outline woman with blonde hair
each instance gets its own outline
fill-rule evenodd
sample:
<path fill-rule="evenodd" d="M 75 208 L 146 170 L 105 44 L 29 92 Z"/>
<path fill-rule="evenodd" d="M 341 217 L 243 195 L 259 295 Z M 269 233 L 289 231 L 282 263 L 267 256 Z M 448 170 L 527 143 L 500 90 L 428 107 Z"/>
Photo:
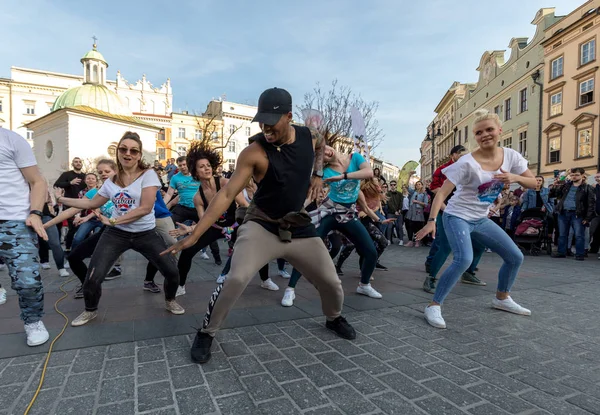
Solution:
<path fill-rule="evenodd" d="M 531 311 L 517 304 L 509 294 L 523 260 L 523 254 L 509 236 L 488 217 L 490 205 L 498 196 L 506 184 L 517 183 L 526 188 L 534 188 L 537 180 L 528 168 L 526 160 L 515 150 L 498 146 L 502 126 L 498 116 L 484 109 L 475 112 L 473 131 L 474 138 L 479 147 L 442 171 L 447 179 L 436 194 L 431 210 L 430 218 L 426 226 L 418 232 L 417 239 L 421 239 L 430 233 L 435 237 L 435 219 L 448 195 L 456 188 L 454 196 L 449 200 L 442 219 L 447 238 L 454 254 L 453 262 L 445 271 L 440 278 L 432 301 L 425 309 L 424 315 L 427 322 L 435 328 L 447 328 L 441 313 L 441 305 L 462 274 L 467 270 L 473 259 L 472 239 L 481 243 L 500 255 L 504 262 L 499 271 L 497 291 L 492 303 L 493 308 L 521 315 L 530 315 Z"/>
<path fill-rule="evenodd" d="M 428 206 L 429 198 L 424 185 L 420 180 L 415 183 L 415 191 L 410 195 L 409 208 L 406 216 L 407 224 L 408 243 L 404 246 L 410 247 L 413 246 L 420 247 L 420 242 L 418 241 L 414 242 L 414 236 L 417 232 L 417 231 L 423 227 L 425 221 L 424 212 L 425 207 Z"/>

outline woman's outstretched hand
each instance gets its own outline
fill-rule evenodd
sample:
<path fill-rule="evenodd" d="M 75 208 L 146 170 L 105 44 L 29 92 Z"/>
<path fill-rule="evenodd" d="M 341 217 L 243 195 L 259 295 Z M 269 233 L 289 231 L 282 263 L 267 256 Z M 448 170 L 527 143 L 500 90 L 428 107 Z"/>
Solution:
<path fill-rule="evenodd" d="M 427 222 L 427 224 L 420 230 L 416 233 L 416 240 L 419 241 L 426 237 L 427 235 L 431 234 L 432 238 L 435 238 L 436 229 L 436 225 L 435 222 Z"/>

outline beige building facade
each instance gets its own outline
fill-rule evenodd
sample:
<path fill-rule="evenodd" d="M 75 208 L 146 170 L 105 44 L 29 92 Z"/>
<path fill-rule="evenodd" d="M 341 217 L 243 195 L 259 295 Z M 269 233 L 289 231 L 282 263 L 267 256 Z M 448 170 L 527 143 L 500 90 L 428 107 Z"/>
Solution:
<path fill-rule="evenodd" d="M 600 125 L 599 121 L 600 107 L 596 86 L 600 80 L 598 70 L 599 66 L 597 44 L 600 32 L 600 0 L 592 0 L 585 3 L 558 22 L 547 28 L 543 47 L 545 68 L 543 101 L 544 105 L 541 175 L 551 178 L 556 170 L 560 172 L 570 168 L 579 167 L 584 168 L 588 174 L 593 174 L 600 169 Z"/>

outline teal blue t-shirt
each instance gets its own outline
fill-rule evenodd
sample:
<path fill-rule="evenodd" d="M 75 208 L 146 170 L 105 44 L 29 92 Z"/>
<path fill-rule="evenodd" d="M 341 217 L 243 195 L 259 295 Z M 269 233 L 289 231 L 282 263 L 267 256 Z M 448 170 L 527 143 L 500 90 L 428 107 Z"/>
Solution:
<path fill-rule="evenodd" d="M 330 190 L 328 196 L 333 202 L 347 204 L 355 203 L 358 199 L 360 188 L 360 180 L 352 179 L 346 180 L 342 179 L 342 180 L 330 183 Z M 360 165 L 366 161 L 360 153 L 352 153 L 351 160 L 347 172 L 348 173 L 354 172 L 360 170 Z M 327 178 L 343 174 L 343 172 L 338 172 L 327 166 L 324 170 L 324 178 Z"/>
<path fill-rule="evenodd" d="M 113 217 L 112 216 L 114 206 L 113 202 L 110 200 L 100 207 L 101 214 L 109 219 Z M 85 194 L 85 197 L 91 200 L 98 192 L 98 188 L 94 188 L 90 190 Z"/>
<path fill-rule="evenodd" d="M 179 204 L 186 207 L 194 208 L 193 198 L 197 191 L 200 185 L 200 181 L 197 181 L 190 176 L 186 176 L 179 172 L 171 178 L 170 187 L 176 189 L 179 195 Z"/>

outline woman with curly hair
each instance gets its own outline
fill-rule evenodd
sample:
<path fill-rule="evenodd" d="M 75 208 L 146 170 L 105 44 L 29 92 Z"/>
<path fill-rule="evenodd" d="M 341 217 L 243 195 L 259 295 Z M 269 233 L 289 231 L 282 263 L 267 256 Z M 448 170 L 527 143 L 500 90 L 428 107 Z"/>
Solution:
<path fill-rule="evenodd" d="M 83 286 L 83 292 L 85 304 L 85 311 L 71 322 L 72 327 L 86 324 L 97 316 L 98 305 L 101 295 L 101 285 L 113 265 L 120 255 L 130 249 L 140 253 L 156 266 L 165 277 L 165 309 L 174 314 L 184 314 L 185 311 L 175 300 L 179 277 L 175 259 L 171 256 L 160 256 L 161 252 L 167 249 L 167 245 L 155 229 L 154 205 L 157 191 L 161 186 L 156 172 L 142 160 L 142 141 L 136 132 L 126 132 L 117 145 L 117 171 L 114 177 L 105 181 L 102 187 L 92 199 L 79 199 L 58 197 L 57 201 L 65 205 L 81 209 L 97 209 L 111 200 L 114 206 L 111 219 L 101 214 L 99 218 L 106 227 L 98 242 L 99 249 L 94 250 Z"/>
<path fill-rule="evenodd" d="M 188 151 L 187 158 L 187 163 L 191 176 L 201 183 L 193 200 L 200 220 L 210 203 L 224 185 L 228 183 L 229 179 L 213 176 L 217 169 L 222 163 L 221 155 L 218 151 L 201 142 L 194 142 Z M 194 245 L 186 249 L 182 250 L 178 263 L 180 277 L 178 295 L 185 295 L 185 283 L 195 255 L 212 243 L 224 238 L 228 228 L 232 226 L 235 222 L 236 203 L 241 206 L 249 206 L 243 194 L 239 192 L 234 201 L 214 224 L 198 240 Z M 195 226 L 187 226 L 177 222 L 178 228 L 173 231 L 173 236 L 181 236 L 191 234 Z"/>

